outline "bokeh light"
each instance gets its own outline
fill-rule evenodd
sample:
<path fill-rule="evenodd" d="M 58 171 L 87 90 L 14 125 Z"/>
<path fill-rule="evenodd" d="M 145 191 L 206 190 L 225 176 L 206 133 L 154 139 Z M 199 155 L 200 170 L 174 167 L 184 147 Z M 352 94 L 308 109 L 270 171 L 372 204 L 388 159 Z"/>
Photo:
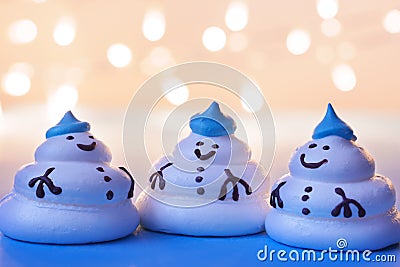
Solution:
<path fill-rule="evenodd" d="M 307 52 L 310 47 L 311 43 L 311 39 L 309 33 L 303 30 L 299 29 L 295 29 L 290 32 L 287 37 L 286 41 L 286 45 L 289 52 L 295 55 L 301 55 Z"/>
<path fill-rule="evenodd" d="M 49 119 L 53 122 L 59 120 L 65 112 L 74 108 L 77 103 L 78 99 L 78 91 L 76 87 L 72 85 L 68 84 L 63 84 L 58 87 L 55 91 L 49 94 L 48 99 L 47 106 Z"/>
<path fill-rule="evenodd" d="M 329 37 L 333 37 L 339 35 L 341 31 L 341 24 L 337 19 L 331 18 L 333 19 L 327 19 L 322 21 L 321 26 L 321 31 L 325 36 Z"/>
<path fill-rule="evenodd" d="M 337 14 L 338 13 L 339 5 L 337 0 L 318 0 L 317 3 L 317 11 L 319 16 L 324 19 L 329 19 L 334 18 Z"/>
<path fill-rule="evenodd" d="M 175 61 L 170 51 L 167 47 L 163 46 L 159 46 L 152 49 L 149 54 L 140 64 L 140 68 L 142 72 L 148 75 L 153 75 L 158 72 L 165 68 L 174 64 L 175 64 Z"/>
<path fill-rule="evenodd" d="M 211 26 L 206 29 L 203 33 L 202 40 L 204 47 L 208 50 L 212 52 L 215 52 L 220 50 L 225 47 L 226 41 L 226 35 L 224 31 L 220 28 L 219 27 Z"/>
<path fill-rule="evenodd" d="M 266 51 L 249 51 L 248 55 L 246 57 L 246 65 L 248 65 L 251 69 L 263 72 L 269 65 L 269 61 L 268 57 L 265 52 Z"/>
<path fill-rule="evenodd" d="M 12 43 L 19 44 L 29 43 L 33 41 L 36 37 L 38 32 L 36 24 L 31 20 L 27 19 L 22 19 L 24 20 L 19 20 L 14 22 L 9 26 L 8 31 L 8 35 L 9 39 Z"/>
<path fill-rule="evenodd" d="M 151 62 L 151 64 L 155 66 L 160 68 L 164 68 L 171 64 L 172 64 L 173 61 L 172 56 L 170 51 L 167 47 L 161 46 L 157 47 L 155 47 L 150 53 L 149 58 Z"/>
<path fill-rule="evenodd" d="M 387 80 L 386 93 L 377 95 L 380 105 L 386 101 L 391 102 L 393 98 L 386 99 L 390 90 L 395 92 L 396 71 L 396 43 L 400 35 L 400 6 L 387 1 L 380 3 L 367 2 L 362 5 L 352 4 L 339 0 L 316 0 L 305 3 L 288 5 L 282 2 L 254 2 L 246 0 L 228 0 L 217 4 L 207 1 L 199 5 L 189 2 L 176 4 L 160 1 L 151 2 L 123 1 L 119 5 L 107 6 L 104 2 L 72 5 L 64 1 L 57 3 L 47 0 L 28 0 L 24 9 L 16 2 L 12 1 L 3 7 L 2 65 L 0 69 L 0 91 L 3 95 L 2 105 L 6 112 L 14 106 L 29 102 L 46 104 L 48 92 L 53 92 L 60 84 L 69 83 L 79 89 L 79 105 L 100 105 L 104 99 L 100 95 L 92 97 L 90 88 L 96 88 L 96 92 L 104 94 L 109 106 L 119 106 L 130 97 L 131 91 L 121 89 L 111 97 L 108 86 L 115 83 L 119 89 L 129 82 L 132 88 L 138 88 L 144 80 L 165 69 L 179 63 L 199 60 L 216 61 L 236 68 L 271 88 L 270 99 L 271 105 L 280 108 L 295 108 L 302 106 L 288 93 L 296 87 L 295 80 L 312 73 L 317 74 L 313 79 L 304 79 L 300 89 L 314 95 L 319 90 L 311 84 L 328 84 L 334 92 L 341 93 L 333 84 L 333 68 L 339 64 L 349 64 L 356 77 L 355 93 L 366 101 L 374 95 L 373 68 L 386 65 L 382 80 Z M 243 113 L 241 102 L 237 100 L 234 105 Z M 365 62 L 375 62 L 367 71 Z M 165 97 L 161 103 L 172 107 Z M 195 96 L 188 84 L 190 98 Z M 324 99 L 329 98 L 329 92 L 323 92 Z M 353 100 L 345 98 L 342 106 Z M 311 107 L 317 107 L 317 102 L 310 102 Z M 281 101 L 281 94 L 290 95 Z M 364 108 L 368 103 L 357 103 Z M 283 76 L 294 78 L 286 81 Z M 355 97 L 353 92 L 345 96 Z M 19 82 L 14 74 L 22 78 Z M 187 12 L 179 12 L 183 7 Z"/>
<path fill-rule="evenodd" d="M 352 67 L 346 64 L 340 64 L 333 68 L 332 73 L 332 79 L 334 84 L 336 88 L 342 91 L 349 91 L 353 90 L 356 85 L 356 76 L 354 71 Z"/>
<path fill-rule="evenodd" d="M 22 96 L 26 94 L 30 91 L 31 85 L 31 81 L 28 75 L 20 71 L 10 71 L 3 76 L 2 83 L 3 90 L 8 94 L 12 96 Z"/>
<path fill-rule="evenodd" d="M 167 79 L 163 82 L 162 87 L 162 89 L 164 93 L 169 92 L 164 97 L 168 100 L 167 101 L 176 106 L 178 106 L 182 104 L 188 100 L 189 96 L 189 91 L 186 85 L 183 85 L 175 88 L 171 91 L 168 91 L 172 89 L 174 85 L 179 84 L 182 82 L 176 78 L 171 78 Z"/>
<path fill-rule="evenodd" d="M 323 64 L 327 64 L 331 63 L 334 59 L 335 55 L 335 51 L 334 50 L 331 46 L 324 45 L 322 46 L 318 46 L 316 49 L 316 57 L 319 62 Z"/>
<path fill-rule="evenodd" d="M 78 66 L 73 67 L 73 66 L 66 68 L 64 71 L 62 79 L 74 84 L 77 85 L 82 82 L 85 78 L 85 69 L 82 68 Z"/>
<path fill-rule="evenodd" d="M 243 33 L 234 33 L 230 34 L 228 42 L 228 48 L 233 52 L 238 52 L 242 51 L 246 49 L 248 45 L 248 40 L 247 36 Z"/>
<path fill-rule="evenodd" d="M 53 34 L 53 38 L 56 44 L 60 45 L 61 46 L 67 46 L 71 44 L 74 41 L 75 37 L 75 23 L 73 19 L 71 18 L 61 18 L 54 29 Z"/>
<path fill-rule="evenodd" d="M 344 60 L 350 60 L 354 58 L 355 56 L 356 50 L 353 44 L 352 44 L 348 42 L 343 42 L 339 44 L 337 48 L 337 52 L 339 57 Z"/>
<path fill-rule="evenodd" d="M 383 25 L 385 30 L 391 34 L 400 33 L 400 11 L 396 9 L 392 10 L 390 10 L 385 16 L 383 20 Z"/>
<path fill-rule="evenodd" d="M 125 67 L 130 64 L 130 63 L 132 59 L 132 53 L 130 49 L 125 45 L 120 43 L 116 44 L 114 44 L 110 46 L 107 50 L 107 57 L 111 65 L 115 66 L 113 67 L 121 68 Z"/>
<path fill-rule="evenodd" d="M 248 9 L 247 5 L 243 2 L 237 1 L 235 1 L 230 3 L 227 9 L 225 17 L 225 22 L 227 27 L 232 31 L 240 31 L 244 29 L 247 25 L 248 21 Z"/>
<path fill-rule="evenodd" d="M 161 39 L 164 35 L 165 33 L 166 24 L 164 15 L 161 11 L 157 10 L 148 10 L 144 16 L 142 27 L 142 31 L 146 39 L 150 41 L 157 41 Z"/>
<path fill-rule="evenodd" d="M 20 72 L 26 75 L 30 78 L 32 78 L 34 74 L 34 68 L 31 63 L 25 62 L 16 62 L 10 67 L 10 71 L 16 72 Z"/>

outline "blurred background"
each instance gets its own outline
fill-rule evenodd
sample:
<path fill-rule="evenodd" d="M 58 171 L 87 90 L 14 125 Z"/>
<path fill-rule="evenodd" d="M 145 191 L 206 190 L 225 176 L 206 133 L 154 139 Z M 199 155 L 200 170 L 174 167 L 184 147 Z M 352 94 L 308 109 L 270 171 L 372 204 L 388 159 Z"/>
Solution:
<path fill-rule="evenodd" d="M 371 151 L 377 162 L 378 171 L 391 177 L 395 184 L 399 186 L 398 154 L 400 150 L 400 87 L 400 2 L 389 0 L 375 1 L 371 0 L 265 1 L 208 0 L 200 1 L 172 1 L 117 0 L 113 1 L 73 0 L 1 0 L 0 5 L 0 77 L 1 81 L 0 100 L 0 197 L 10 190 L 14 174 L 20 166 L 32 161 L 35 149 L 44 139 L 44 132 L 59 120 L 66 110 L 72 109 L 78 118 L 91 122 L 92 132 L 110 146 L 116 164 L 124 164 L 122 133 L 124 112 L 135 92 L 146 79 L 172 65 L 189 61 L 214 61 L 234 67 L 248 76 L 258 84 L 269 104 L 274 115 L 277 139 L 277 151 L 271 174 L 273 180 L 287 172 L 287 163 L 294 148 L 309 139 L 313 129 L 323 116 L 328 102 L 332 102 L 341 117 L 354 128 L 361 144 Z M 165 96 L 166 101 L 161 101 L 157 112 L 174 108 L 195 97 L 197 91 L 189 86 L 182 86 Z M 202 95 L 223 99 L 226 92 L 211 86 L 201 86 Z M 246 118 L 248 111 L 238 98 L 230 107 Z M 264 104 L 258 98 L 249 102 L 255 110 Z M 241 94 L 251 97 L 244 87 Z M 161 93 L 164 88 L 153 88 Z M 256 150 L 259 146 L 253 143 L 252 148 Z"/>

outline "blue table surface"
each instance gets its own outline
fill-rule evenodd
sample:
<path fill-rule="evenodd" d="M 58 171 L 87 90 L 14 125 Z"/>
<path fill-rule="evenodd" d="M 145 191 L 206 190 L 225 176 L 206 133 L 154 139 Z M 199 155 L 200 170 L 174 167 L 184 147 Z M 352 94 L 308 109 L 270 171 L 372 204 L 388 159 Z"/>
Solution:
<path fill-rule="evenodd" d="M 209 237 L 194 237 L 174 235 L 151 232 L 139 228 L 133 235 L 116 241 L 84 245 L 51 245 L 27 243 L 10 239 L 0 234 L 0 266 L 12 267 L 17 266 L 119 266 L 203 266 L 304 266 L 310 266 L 314 265 L 325 266 L 399 266 L 400 256 L 400 249 L 398 244 L 379 251 L 375 251 L 369 256 L 370 262 L 362 260 L 362 254 L 360 253 L 361 261 L 346 261 L 344 254 L 341 262 L 338 251 L 336 261 L 330 260 L 327 254 L 323 261 L 302 261 L 301 257 L 303 250 L 283 245 L 272 240 L 264 233 L 249 236 L 221 238 Z M 289 260 L 285 262 L 279 261 L 275 252 L 272 262 L 269 257 L 264 261 L 260 261 L 257 256 L 259 251 L 265 249 L 266 245 L 268 249 L 268 255 L 272 251 L 284 250 L 288 253 L 284 257 Z M 395 255 L 397 262 L 375 262 L 377 254 L 380 258 L 390 255 Z M 299 261 L 293 261 L 289 259 L 289 253 L 296 256 L 296 250 L 300 256 Z M 261 253 L 259 257 L 263 257 L 265 253 Z M 317 251 L 317 257 L 321 254 Z"/>

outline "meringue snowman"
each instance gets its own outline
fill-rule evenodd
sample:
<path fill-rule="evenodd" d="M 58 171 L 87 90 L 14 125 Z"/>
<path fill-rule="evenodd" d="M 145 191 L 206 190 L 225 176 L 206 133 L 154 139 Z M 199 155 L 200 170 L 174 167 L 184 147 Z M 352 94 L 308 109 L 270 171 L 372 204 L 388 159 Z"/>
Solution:
<path fill-rule="evenodd" d="M 110 165 L 111 155 L 109 149 L 89 132 L 90 128 L 89 123 L 77 120 L 69 110 L 64 116 L 60 122 L 46 132 L 46 141 L 39 146 L 35 153 L 35 162 L 22 167 L 17 173 L 15 177 L 13 190 L 0 201 L 0 230 L 8 237 L 19 240 L 40 243 L 67 244 L 75 244 L 107 241 L 123 237 L 133 233 L 139 222 L 138 213 L 131 200 L 133 196 L 134 182 L 132 177 L 124 167 L 116 168 Z"/>
<path fill-rule="evenodd" d="M 172 154 L 162 157 L 150 170 L 148 187 L 140 194 L 136 203 L 141 219 L 141 224 L 144 228 L 161 232 L 199 236 L 233 236 L 257 233 L 264 230 L 264 220 L 268 207 L 265 181 L 267 177 L 267 172 L 262 166 L 251 160 L 251 152 L 247 144 L 235 137 L 236 124 L 232 118 L 223 114 L 217 102 L 213 102 L 207 110 L 191 117 L 190 122 L 191 133 L 176 145 Z"/>
<path fill-rule="evenodd" d="M 299 148 L 293 154 L 289 164 L 290 173 L 284 176 L 275 183 L 270 198 L 270 204 L 273 208 L 266 217 L 265 226 L 267 233 L 272 239 L 288 245 L 305 248 L 320 249 L 336 248 L 336 243 L 340 249 L 338 241 L 344 239 L 348 242 L 346 249 L 371 250 L 380 249 L 400 241 L 400 215 L 395 205 L 395 190 L 390 180 L 385 177 L 375 173 L 375 164 L 372 156 L 355 142 L 357 138 L 350 127 L 337 116 L 330 103 L 325 117 L 315 129 L 312 140 Z"/>

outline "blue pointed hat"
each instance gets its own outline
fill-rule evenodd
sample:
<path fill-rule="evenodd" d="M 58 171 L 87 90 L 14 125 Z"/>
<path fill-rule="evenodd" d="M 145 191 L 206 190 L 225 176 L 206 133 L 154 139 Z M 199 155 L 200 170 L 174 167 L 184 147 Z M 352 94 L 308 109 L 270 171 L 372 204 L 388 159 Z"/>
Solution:
<path fill-rule="evenodd" d="M 46 133 L 46 138 L 54 137 L 55 136 L 62 135 L 70 133 L 86 132 L 90 130 L 90 125 L 88 122 L 84 122 L 77 120 L 71 111 L 67 111 L 59 123 L 49 129 Z"/>
<path fill-rule="evenodd" d="M 198 113 L 191 117 L 190 122 L 190 127 L 192 131 L 197 134 L 209 137 L 215 137 L 220 136 L 229 135 L 234 133 L 236 129 L 236 124 L 232 118 L 223 114 L 221 111 L 218 103 L 214 101 L 203 113 Z"/>
<path fill-rule="evenodd" d="M 329 103 L 325 116 L 321 122 L 317 126 L 314 131 L 312 138 L 315 139 L 320 139 L 329 136 L 333 135 L 341 137 L 348 140 L 355 141 L 358 139 L 353 133 L 353 131 L 351 127 L 338 117 L 331 104 Z"/>

